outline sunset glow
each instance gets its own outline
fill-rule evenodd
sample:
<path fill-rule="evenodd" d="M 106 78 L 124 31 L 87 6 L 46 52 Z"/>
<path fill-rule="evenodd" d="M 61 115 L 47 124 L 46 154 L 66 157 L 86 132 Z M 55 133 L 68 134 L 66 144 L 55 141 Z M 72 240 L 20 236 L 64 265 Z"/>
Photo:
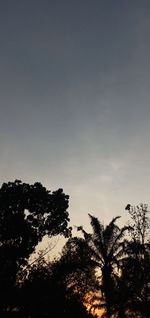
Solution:
<path fill-rule="evenodd" d="M 94 300 L 94 293 L 92 292 L 90 293 L 87 295 L 86 295 L 84 304 L 86 307 L 88 312 L 90 312 L 94 315 L 98 315 L 99 318 L 103 318 L 104 315 L 106 311 L 104 310 L 106 309 L 102 309 L 96 308 L 96 304 L 97 306 L 101 303 L 97 300 Z"/>

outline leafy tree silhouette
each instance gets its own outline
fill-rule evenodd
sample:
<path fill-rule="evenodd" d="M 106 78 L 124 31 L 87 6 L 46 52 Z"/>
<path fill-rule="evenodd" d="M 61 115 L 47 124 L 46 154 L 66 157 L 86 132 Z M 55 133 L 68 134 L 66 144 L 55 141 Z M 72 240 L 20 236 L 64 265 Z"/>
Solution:
<path fill-rule="evenodd" d="M 15 182 L 4 183 L 0 190 L 0 284 L 2 292 L 1 295 L 1 305 L 0 309 L 4 311 L 8 310 L 13 300 L 14 290 L 16 282 L 17 273 L 22 267 L 26 265 L 29 257 L 34 250 L 36 245 L 42 240 L 43 236 L 47 234 L 49 236 L 60 234 L 68 238 L 71 234 L 71 228 L 68 227 L 69 217 L 67 210 L 69 197 L 63 193 L 62 188 L 56 191 L 51 193 L 44 187 L 39 182 L 32 185 L 16 180 Z"/>
<path fill-rule="evenodd" d="M 87 245 L 84 239 L 76 237 L 71 237 L 73 238 L 69 238 L 64 247 L 62 251 L 62 253 L 60 261 L 64 267 L 65 273 L 67 273 L 68 280 L 68 284 L 71 291 L 72 290 L 74 294 L 77 294 L 80 298 L 83 303 L 84 301 L 85 295 L 86 295 L 90 292 L 95 292 L 97 287 L 98 287 L 98 281 L 95 270 L 95 264 L 92 260 L 91 258 L 91 254 Z"/>
<path fill-rule="evenodd" d="M 89 215 L 93 233 L 87 233 L 82 226 L 76 228 L 81 232 L 84 237 L 72 237 L 69 225 L 68 203 L 69 197 L 60 189 L 51 193 L 40 182 L 32 185 L 17 180 L 14 182 L 4 183 L 0 189 L 0 285 L 1 289 L 0 312 L 0 317 L 19 317 L 26 318 L 41 317 L 88 318 L 94 317 L 84 307 L 85 296 L 92 292 L 93 297 L 100 300 L 100 304 L 94 303 L 99 308 L 106 308 L 106 317 L 110 318 L 114 315 L 119 318 L 132 317 L 149 318 L 150 308 L 150 244 L 149 229 L 150 223 L 148 207 L 142 204 L 135 207 L 128 204 L 126 208 L 131 218 L 130 224 L 121 228 L 115 224 L 119 217 L 116 217 L 105 227 L 95 216 Z M 29 267 L 28 260 L 37 245 L 45 235 L 53 236 L 58 234 L 62 235 L 68 239 L 64 247 L 60 258 L 48 263 L 41 257 Z M 124 235 L 128 230 L 128 240 Z M 97 268 L 100 272 L 100 277 L 97 276 Z M 96 296 L 98 291 L 100 296 Z"/>
<path fill-rule="evenodd" d="M 41 259 L 39 263 L 36 264 L 31 268 L 28 276 L 25 280 L 22 286 L 22 294 L 20 305 L 20 313 L 21 317 L 49 317 L 53 318 L 60 317 L 68 318 L 72 317 L 74 318 L 78 317 L 85 318 L 92 318 L 93 316 L 87 313 L 85 306 L 83 304 L 80 292 L 77 293 L 76 290 L 79 289 L 79 286 L 75 279 L 71 274 L 74 270 L 75 273 L 75 268 L 69 266 L 69 264 L 65 262 L 64 258 L 60 258 L 59 260 L 55 260 L 52 262 L 47 263 Z M 78 271 L 78 278 L 80 274 Z M 82 277 L 80 277 L 81 282 Z"/>
<path fill-rule="evenodd" d="M 130 215 L 131 219 L 130 224 L 131 224 L 131 228 L 130 232 L 131 238 L 130 242 L 126 245 L 126 249 L 127 257 L 124 261 L 122 265 L 122 272 L 124 284 L 126 284 L 128 292 L 128 305 L 131 311 L 139 314 L 143 318 L 148 318 L 150 311 L 150 261 L 150 238 L 149 234 L 150 222 L 148 206 L 145 204 L 141 204 L 138 206 L 132 206 L 128 204 L 126 208 Z"/>

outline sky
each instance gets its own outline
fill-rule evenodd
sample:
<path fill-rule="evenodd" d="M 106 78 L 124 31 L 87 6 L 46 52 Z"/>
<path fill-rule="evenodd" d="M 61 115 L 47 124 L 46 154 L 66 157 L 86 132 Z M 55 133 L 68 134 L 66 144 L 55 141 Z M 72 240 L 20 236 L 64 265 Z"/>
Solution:
<path fill-rule="evenodd" d="M 88 212 L 98 217 L 102 222 L 107 223 L 116 215 L 122 215 L 122 222 L 126 221 L 127 213 L 124 209 L 127 203 L 135 205 L 141 202 L 150 203 L 149 183 L 150 169 L 150 65 L 150 0 L 59 0 L 1 0 L 0 5 L 0 168 L 0 183 L 17 179 L 31 183 L 38 181 L 52 191 L 62 187 L 65 193 L 70 195 L 70 203 L 69 212 L 72 225 L 82 225 L 89 228 Z"/>

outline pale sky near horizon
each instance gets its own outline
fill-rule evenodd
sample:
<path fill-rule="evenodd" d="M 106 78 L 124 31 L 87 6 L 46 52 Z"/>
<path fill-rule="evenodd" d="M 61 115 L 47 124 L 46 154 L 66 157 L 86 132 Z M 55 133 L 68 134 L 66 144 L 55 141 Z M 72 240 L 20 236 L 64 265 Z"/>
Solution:
<path fill-rule="evenodd" d="M 65 193 L 70 195 L 70 206 L 69 211 L 72 224 L 89 226 L 88 213 L 95 215 L 107 223 L 113 216 L 120 215 L 124 221 L 126 214 L 124 208 L 127 204 L 150 203 L 149 183 L 150 175 L 150 150 L 149 146 L 150 134 L 150 1 L 142 0 L 108 0 L 25 0 L 1 0 L 0 5 L 0 168 L 0 183 L 17 179 L 31 183 L 38 181 L 51 190 L 55 190 L 60 187 L 64 189 Z"/>

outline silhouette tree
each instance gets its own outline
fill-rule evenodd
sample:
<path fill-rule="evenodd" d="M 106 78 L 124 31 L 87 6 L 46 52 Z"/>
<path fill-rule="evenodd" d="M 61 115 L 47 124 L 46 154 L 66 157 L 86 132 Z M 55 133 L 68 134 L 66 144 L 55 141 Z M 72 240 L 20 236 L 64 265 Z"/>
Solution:
<path fill-rule="evenodd" d="M 68 280 L 68 284 L 71 291 L 81 297 L 80 298 L 83 303 L 86 295 L 90 292 L 95 292 L 98 287 L 98 282 L 95 270 L 95 264 L 91 258 L 91 254 L 87 245 L 84 239 L 76 237 L 71 237 L 73 238 L 69 238 L 64 247 L 62 251 L 62 255 L 61 256 L 60 261 L 64 269 L 67 274 Z"/>
<path fill-rule="evenodd" d="M 150 220 L 149 215 L 150 211 L 148 209 L 148 205 L 146 204 L 141 204 L 137 206 L 132 206 L 129 204 L 128 204 L 125 209 L 129 212 L 131 219 L 130 226 L 131 224 L 131 229 L 130 233 L 131 233 L 132 240 L 138 242 L 143 245 L 147 242 L 150 241 L 150 230 L 149 232 L 150 224 Z"/>
<path fill-rule="evenodd" d="M 4 310 L 8 310 L 8 306 L 13 299 L 12 295 L 15 293 L 12 290 L 16 283 L 16 276 L 19 269 L 26 265 L 29 257 L 34 250 L 36 245 L 42 240 L 43 236 L 47 234 L 49 236 L 60 234 L 66 237 L 71 236 L 71 228 L 68 227 L 69 218 L 67 210 L 69 197 L 63 193 L 62 188 L 56 191 L 51 193 L 39 183 L 36 183 L 32 185 L 16 180 L 15 182 L 4 183 L 0 190 L 0 285 L 2 290 L 1 307 Z"/>
<path fill-rule="evenodd" d="M 78 285 L 76 289 L 76 281 L 72 281 L 75 279 L 70 274 L 73 270 L 73 268 L 69 268 L 69 266 L 62 258 L 59 260 L 55 260 L 51 263 L 47 263 L 43 260 L 36 264 L 31 268 L 28 276 L 25 280 L 22 286 L 22 295 L 20 303 L 20 308 L 19 312 L 21 317 L 49 317 L 53 318 L 60 317 L 68 318 L 73 317 L 90 318 L 94 316 L 88 314 L 84 305 L 83 304 L 80 293 L 75 292 L 79 287 Z"/>
<path fill-rule="evenodd" d="M 150 310 L 150 270 L 149 272 L 150 264 L 150 238 L 149 231 L 150 221 L 148 207 L 146 204 L 141 204 L 135 207 L 130 205 L 127 205 L 126 209 L 129 213 L 131 217 L 130 225 L 132 226 L 130 232 L 131 236 L 131 240 L 126 247 L 126 251 L 128 255 L 124 262 L 122 267 L 123 271 L 124 280 L 128 287 L 128 295 L 131 295 L 128 299 L 128 303 L 131 311 L 137 312 L 143 318 L 148 318 Z"/>
<path fill-rule="evenodd" d="M 89 215 L 90 217 L 92 229 L 93 230 L 92 234 L 87 233 L 82 227 L 79 227 L 78 230 L 82 231 L 86 243 L 88 247 L 91 254 L 91 260 L 95 263 L 95 267 L 99 268 L 101 272 L 101 288 L 105 302 L 107 313 L 107 317 L 110 318 L 114 310 L 115 312 L 115 300 L 114 295 L 116 280 L 116 276 L 118 272 L 118 269 L 120 265 L 120 260 L 124 253 L 124 249 L 123 240 L 125 232 L 128 230 L 128 227 L 124 227 L 120 229 L 116 224 L 118 217 L 113 218 L 111 222 L 105 227 L 103 225 L 95 216 Z"/>

